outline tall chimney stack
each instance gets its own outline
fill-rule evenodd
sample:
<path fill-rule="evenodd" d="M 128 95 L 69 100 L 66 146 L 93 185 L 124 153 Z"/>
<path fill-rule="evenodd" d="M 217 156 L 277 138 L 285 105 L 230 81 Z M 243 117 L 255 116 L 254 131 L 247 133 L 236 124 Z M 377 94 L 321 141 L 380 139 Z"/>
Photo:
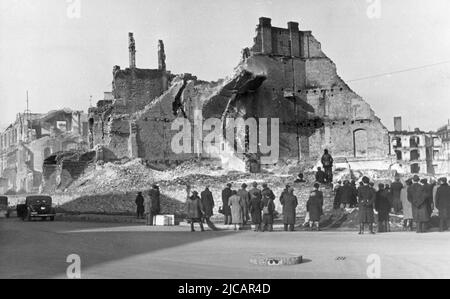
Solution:
<path fill-rule="evenodd" d="M 399 132 L 403 131 L 402 130 L 402 117 L 394 117 L 394 131 Z"/>
<path fill-rule="evenodd" d="M 134 34 L 130 32 L 129 35 L 129 62 L 130 68 L 136 68 L 136 55 L 135 40 L 133 35 Z"/>
<path fill-rule="evenodd" d="M 158 66 L 159 70 L 167 71 L 166 70 L 166 57 L 165 53 L 164 44 L 162 40 L 159 40 L 158 43 Z"/>

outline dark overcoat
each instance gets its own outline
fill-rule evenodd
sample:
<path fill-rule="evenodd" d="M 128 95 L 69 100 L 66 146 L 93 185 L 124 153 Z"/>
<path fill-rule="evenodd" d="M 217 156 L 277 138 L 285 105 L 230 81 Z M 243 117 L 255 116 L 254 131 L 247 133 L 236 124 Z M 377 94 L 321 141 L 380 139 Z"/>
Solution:
<path fill-rule="evenodd" d="M 408 191 L 408 201 L 411 202 L 413 213 L 413 217 L 414 221 L 419 222 L 428 222 L 430 219 L 428 212 L 428 209 L 426 199 L 426 192 L 423 186 L 418 183 L 415 183 L 409 187 L 407 193 Z"/>
<path fill-rule="evenodd" d="M 267 207 L 268 209 L 268 213 L 266 214 L 263 213 L 263 223 L 266 224 L 273 224 L 273 216 L 275 209 L 275 205 L 273 200 L 271 197 L 263 195 L 262 204 L 262 208 Z"/>
<path fill-rule="evenodd" d="M 355 201 L 356 196 L 355 191 L 355 189 L 349 184 L 345 184 L 345 185 L 339 188 L 340 193 L 339 195 L 339 199 L 340 203 L 347 204 L 353 204 Z"/>
<path fill-rule="evenodd" d="M 232 194 L 232 190 L 231 189 L 227 187 L 222 192 L 222 201 L 223 207 L 222 205 L 223 214 L 226 216 L 231 216 L 231 210 L 229 204 L 229 198 L 230 198 Z"/>
<path fill-rule="evenodd" d="M 391 184 L 391 185 L 392 207 L 393 205 L 394 211 L 396 211 L 397 212 L 402 210 L 401 193 L 401 191 L 404 187 L 402 183 L 398 181 L 396 181 Z"/>
<path fill-rule="evenodd" d="M 323 214 L 323 194 L 321 191 L 315 190 L 310 193 L 310 195 L 306 206 L 308 214 L 309 212 L 310 221 L 320 221 L 320 219 Z"/>
<path fill-rule="evenodd" d="M 261 224 L 262 220 L 262 215 L 261 217 L 262 209 L 262 201 L 260 197 L 256 196 L 252 197 L 251 197 L 249 205 L 249 210 L 253 224 L 257 225 Z"/>
<path fill-rule="evenodd" d="M 439 211 L 439 216 L 442 217 L 447 218 L 450 214 L 450 186 L 446 183 L 438 187 L 436 194 L 436 207 Z"/>
<path fill-rule="evenodd" d="M 360 223 L 370 223 L 370 224 L 374 222 L 374 213 L 373 211 L 376 194 L 374 189 L 367 185 L 364 185 L 358 188 L 358 194 L 359 218 Z"/>
<path fill-rule="evenodd" d="M 375 209 L 378 213 L 378 221 L 389 221 L 389 214 L 391 209 L 391 205 L 389 199 L 389 191 L 385 190 L 379 190 L 376 195 L 375 205 Z"/>
<path fill-rule="evenodd" d="M 203 208 L 201 200 L 198 196 L 192 196 L 188 199 L 186 203 L 186 210 L 187 218 L 191 220 L 192 221 L 200 221 L 203 215 Z"/>
<path fill-rule="evenodd" d="M 284 224 L 288 224 L 291 225 L 295 224 L 296 218 L 296 207 L 298 206 L 298 202 L 297 197 L 293 194 L 289 192 L 284 192 L 280 198 L 280 202 L 283 208 L 283 220 Z"/>
<path fill-rule="evenodd" d="M 209 217 L 213 216 L 214 201 L 213 196 L 211 191 L 207 189 L 201 192 L 201 200 L 205 215 L 204 216 L 209 218 Z"/>

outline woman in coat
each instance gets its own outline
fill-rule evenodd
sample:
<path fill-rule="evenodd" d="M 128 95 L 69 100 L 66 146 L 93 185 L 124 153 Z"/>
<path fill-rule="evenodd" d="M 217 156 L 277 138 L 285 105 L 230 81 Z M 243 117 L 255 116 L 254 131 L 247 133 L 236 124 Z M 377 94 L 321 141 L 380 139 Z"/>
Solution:
<path fill-rule="evenodd" d="M 323 214 L 323 193 L 319 190 L 320 186 L 317 182 L 315 185 L 314 183 L 314 189 L 311 193 L 306 206 L 308 214 L 309 212 L 310 229 L 313 229 L 315 224 L 316 226 L 317 231 L 320 231 L 319 222 L 320 224 L 320 219 Z"/>
<path fill-rule="evenodd" d="M 288 231 L 288 227 L 289 227 L 289 231 L 294 231 L 294 229 L 296 218 L 296 208 L 298 204 L 298 202 L 297 198 L 294 194 L 294 189 L 290 186 L 287 191 L 282 194 L 280 198 L 280 202 L 283 208 L 283 215 L 284 231 Z"/>
<path fill-rule="evenodd" d="M 201 200 L 199 196 L 197 191 L 193 191 L 191 197 L 187 200 L 186 205 L 186 211 L 187 217 L 190 222 L 191 226 L 191 231 L 194 232 L 194 222 L 198 222 L 202 231 L 204 231 L 204 229 L 202 219 L 204 212 Z"/>
<path fill-rule="evenodd" d="M 254 188 L 249 192 L 251 197 L 250 199 L 249 206 L 248 206 L 251 217 L 252 222 L 254 226 L 254 230 L 255 232 L 260 230 L 261 228 L 262 216 L 261 217 L 262 208 L 261 191 L 255 187 L 258 185 L 254 185 Z"/>
<path fill-rule="evenodd" d="M 364 234 L 364 229 L 365 223 L 369 225 L 370 234 L 374 234 L 373 227 L 374 217 L 374 213 L 373 211 L 376 194 L 374 189 L 370 185 L 370 181 L 368 177 L 363 177 L 362 181 L 363 185 L 358 189 L 358 199 L 359 213 L 360 229 L 359 234 Z"/>
<path fill-rule="evenodd" d="M 413 217 L 412 206 L 410 202 L 408 200 L 408 189 L 412 184 L 412 180 L 408 179 L 406 182 L 406 187 L 402 189 L 401 190 L 400 197 L 403 214 L 403 230 L 408 230 L 408 228 L 411 232 L 413 229 Z"/>
<path fill-rule="evenodd" d="M 244 204 L 241 198 L 237 195 L 237 191 L 233 189 L 232 194 L 232 195 L 229 199 L 229 205 L 231 209 L 231 219 L 233 225 L 234 223 L 234 230 L 240 230 L 242 225 L 244 221 Z"/>

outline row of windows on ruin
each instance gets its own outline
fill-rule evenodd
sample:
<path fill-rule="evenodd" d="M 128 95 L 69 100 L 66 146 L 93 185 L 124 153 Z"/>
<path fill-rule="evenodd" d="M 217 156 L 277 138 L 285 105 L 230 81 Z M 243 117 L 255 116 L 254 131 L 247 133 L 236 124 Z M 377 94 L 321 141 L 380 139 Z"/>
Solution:
<path fill-rule="evenodd" d="M 320 92 L 334 92 L 339 91 L 341 92 L 345 89 L 341 87 L 340 88 L 322 89 L 304 89 L 306 90 L 298 89 L 297 92 L 299 94 L 303 94 L 301 93 L 310 94 L 317 94 Z M 278 91 L 282 92 L 286 91 L 287 92 L 292 92 L 292 90 L 283 88 L 282 88 L 278 90 Z M 273 93 L 274 92 L 277 92 L 277 90 L 276 88 L 272 88 Z M 334 96 L 333 94 L 330 96 Z"/>
<path fill-rule="evenodd" d="M 420 145 L 420 138 L 417 136 L 411 136 L 409 139 L 409 147 L 412 148 L 419 147 Z M 402 139 L 399 137 L 393 137 L 392 139 L 392 143 L 394 148 L 399 148 L 404 147 L 402 143 Z"/>

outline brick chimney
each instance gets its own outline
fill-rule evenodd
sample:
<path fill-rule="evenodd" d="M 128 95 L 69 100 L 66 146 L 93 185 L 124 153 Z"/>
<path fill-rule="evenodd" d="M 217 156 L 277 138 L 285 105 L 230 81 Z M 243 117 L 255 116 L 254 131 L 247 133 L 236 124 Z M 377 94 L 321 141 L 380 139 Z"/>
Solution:
<path fill-rule="evenodd" d="M 130 68 L 136 68 L 136 55 L 135 40 L 133 35 L 134 34 L 130 32 L 129 35 L 129 64 Z"/>

